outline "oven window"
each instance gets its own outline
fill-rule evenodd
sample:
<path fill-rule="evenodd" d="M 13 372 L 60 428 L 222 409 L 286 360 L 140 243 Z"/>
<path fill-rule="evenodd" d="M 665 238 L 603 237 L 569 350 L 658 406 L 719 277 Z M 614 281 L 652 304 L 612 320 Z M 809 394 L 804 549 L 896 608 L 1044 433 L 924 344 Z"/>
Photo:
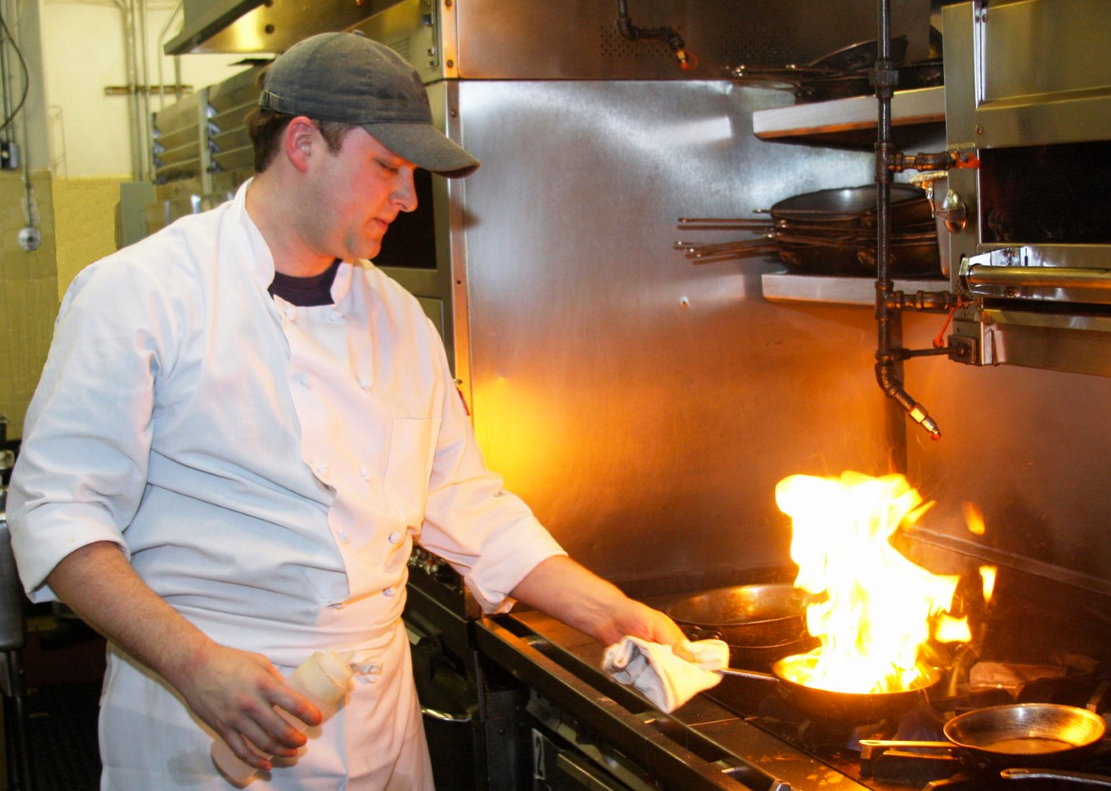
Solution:
<path fill-rule="evenodd" d="M 979 152 L 980 162 L 981 241 L 985 243 L 1022 244 L 1111 244 L 1111 141 L 1096 142 L 1009 148 L 985 149 Z"/>
<path fill-rule="evenodd" d="M 418 206 L 414 212 L 401 212 L 392 223 L 383 240 L 380 252 L 374 258 L 375 266 L 434 270 L 436 266 L 435 233 L 433 215 L 432 174 L 425 170 L 417 169 L 414 176 Z"/>

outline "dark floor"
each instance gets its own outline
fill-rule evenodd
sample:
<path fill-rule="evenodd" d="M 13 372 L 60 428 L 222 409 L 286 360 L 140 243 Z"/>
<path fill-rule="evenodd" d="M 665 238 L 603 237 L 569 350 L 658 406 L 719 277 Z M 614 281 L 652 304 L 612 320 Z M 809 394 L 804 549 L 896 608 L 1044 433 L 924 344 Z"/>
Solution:
<path fill-rule="evenodd" d="M 27 689 L 27 708 L 29 715 L 29 734 L 37 791 L 95 791 L 99 786 L 100 765 L 96 730 L 99 692 L 104 669 L 104 640 L 84 633 L 81 639 L 64 646 L 47 649 L 39 641 L 56 626 L 49 608 L 34 607 L 28 620 L 28 642 L 23 659 Z"/>

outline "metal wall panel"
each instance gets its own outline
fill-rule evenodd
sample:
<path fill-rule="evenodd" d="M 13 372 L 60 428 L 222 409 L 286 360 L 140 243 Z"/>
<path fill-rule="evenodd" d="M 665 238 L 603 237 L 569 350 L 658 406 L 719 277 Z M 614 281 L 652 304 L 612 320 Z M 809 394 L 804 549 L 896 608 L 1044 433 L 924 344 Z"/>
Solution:
<path fill-rule="evenodd" d="M 778 306 L 761 299 L 761 273 L 782 268 L 774 259 L 759 258 L 697 266 L 672 249 L 680 216 L 745 216 L 790 195 L 815 189 L 868 183 L 872 176 L 872 154 L 759 142 L 751 132 L 752 111 L 791 100 L 781 92 L 739 88 L 727 82 L 460 82 L 462 142 L 484 162 L 465 184 L 466 306 L 469 356 L 470 379 L 464 382 L 485 456 L 579 560 L 614 579 L 626 580 L 782 563 L 788 559 L 789 528 L 774 504 L 774 484 L 791 473 L 837 474 L 847 468 L 886 473 L 885 400 L 873 378 L 874 324 L 871 309 Z"/>
<path fill-rule="evenodd" d="M 694 72 L 683 72 L 662 39 L 646 37 L 631 43 L 620 36 L 616 27 L 617 5 L 613 0 L 420 0 L 318 0 L 192 0 L 184 5 L 184 28 L 166 47 L 167 55 L 194 52 L 281 53 L 301 39 L 324 31 L 358 29 L 396 48 L 420 69 L 426 78 L 599 79 L 719 79 L 731 68 L 743 64 L 777 65 L 808 63 L 838 48 L 876 38 L 876 0 L 634 0 L 628 3 L 628 20 L 645 32 L 668 26 L 677 32 L 702 65 Z M 892 0 L 893 34 L 908 36 L 908 60 L 925 59 L 928 51 L 930 0 Z"/>
<path fill-rule="evenodd" d="M 1111 446 L 1111 423 L 1105 416 L 1111 397 L 1111 378 L 1005 366 L 976 368 L 938 360 L 920 360 L 908 365 L 915 395 L 944 428 L 945 436 L 937 444 L 908 433 L 908 474 L 916 486 L 939 503 L 928 522 L 944 546 L 1111 595 L 1111 543 L 1107 539 L 1111 492 L 1104 483 L 1106 450 Z M 967 501 L 983 509 L 987 532 L 980 538 L 967 531 L 961 508 Z M 937 333 L 938 321 L 919 317 L 907 323 L 908 337 L 920 345 Z"/>
<path fill-rule="evenodd" d="M 552 3 L 544 0 L 459 0 L 441 14 L 446 20 L 453 10 L 457 18 L 456 71 L 448 67 L 447 74 L 464 78 L 567 79 L 722 79 L 739 65 L 806 64 L 849 44 L 875 40 L 877 32 L 877 3 L 873 0 L 633 0 L 627 4 L 628 18 L 637 27 L 646 30 L 668 27 L 681 34 L 688 50 L 699 60 L 698 68 L 683 72 L 662 40 L 645 38 L 630 43 L 619 35 L 616 24 L 617 4 L 611 0 Z M 908 60 L 926 59 L 928 51 L 930 0 L 893 0 L 892 5 L 892 32 L 908 38 Z"/>

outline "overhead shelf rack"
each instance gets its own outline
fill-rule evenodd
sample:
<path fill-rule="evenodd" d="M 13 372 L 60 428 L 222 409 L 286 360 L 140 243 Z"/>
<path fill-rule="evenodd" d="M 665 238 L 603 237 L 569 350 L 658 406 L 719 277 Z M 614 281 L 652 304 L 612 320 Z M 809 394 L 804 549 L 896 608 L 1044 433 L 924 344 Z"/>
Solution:
<path fill-rule="evenodd" d="M 824 145 L 845 144 L 871 148 L 875 143 L 875 131 L 878 119 L 877 100 L 873 94 L 780 107 L 757 111 L 753 115 L 753 125 L 755 136 L 763 140 L 783 142 L 818 142 Z M 945 86 L 896 91 L 892 100 L 892 125 L 896 127 L 918 127 L 935 124 L 943 125 L 945 118 Z"/>

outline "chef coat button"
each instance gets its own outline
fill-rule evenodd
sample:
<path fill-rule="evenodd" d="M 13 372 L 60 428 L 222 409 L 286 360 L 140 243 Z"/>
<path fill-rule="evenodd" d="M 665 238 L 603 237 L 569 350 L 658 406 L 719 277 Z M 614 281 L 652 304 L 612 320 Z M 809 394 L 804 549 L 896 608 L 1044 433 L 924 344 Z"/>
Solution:
<path fill-rule="evenodd" d="M 391 597 L 395 596 L 396 592 L 394 588 L 390 587 L 383 590 L 382 592 L 384 596 Z"/>
<path fill-rule="evenodd" d="M 388 539 L 389 544 L 397 544 L 401 539 L 401 533 L 394 531 L 389 534 Z"/>
<path fill-rule="evenodd" d="M 351 540 L 350 535 L 346 532 L 342 531 L 337 534 L 337 536 L 341 544 L 349 544 Z"/>
<path fill-rule="evenodd" d="M 345 602 L 336 602 L 331 605 L 332 609 L 340 610 L 345 608 Z"/>
<path fill-rule="evenodd" d="M 343 313 L 338 310 L 332 310 L 329 314 L 329 319 L 332 321 L 337 321 L 343 318 Z"/>
<path fill-rule="evenodd" d="M 361 389 L 365 390 L 369 390 L 371 384 L 369 379 L 364 377 L 359 380 L 359 385 Z"/>
<path fill-rule="evenodd" d="M 314 469 L 318 477 L 322 478 L 326 477 L 329 471 L 329 467 L 324 464 L 316 464 Z"/>
<path fill-rule="evenodd" d="M 365 468 L 360 468 L 360 475 L 364 481 L 369 481 L 371 476 L 370 471 Z"/>
<path fill-rule="evenodd" d="M 291 305 L 287 305 L 284 310 L 284 314 L 287 319 L 292 320 L 296 319 L 296 307 Z"/>
<path fill-rule="evenodd" d="M 294 380 L 302 387 L 307 390 L 312 390 L 314 383 L 313 378 L 309 375 L 305 373 L 299 373 L 294 376 Z"/>

